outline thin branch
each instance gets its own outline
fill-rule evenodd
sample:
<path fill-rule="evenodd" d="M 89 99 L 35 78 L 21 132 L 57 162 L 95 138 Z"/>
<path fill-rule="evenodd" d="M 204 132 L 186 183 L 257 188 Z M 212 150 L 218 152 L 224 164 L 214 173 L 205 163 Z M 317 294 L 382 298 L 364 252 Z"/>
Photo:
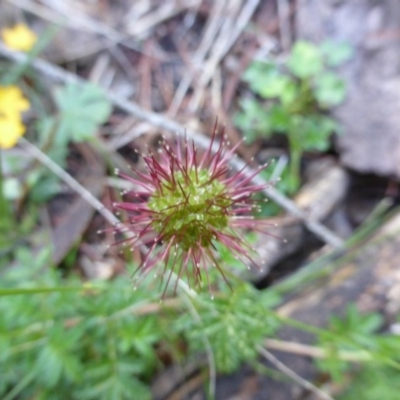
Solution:
<path fill-rule="evenodd" d="M 290 8 L 288 0 L 278 0 L 277 3 L 280 29 L 281 43 L 284 50 L 288 52 L 292 39 L 290 21 Z"/>
<path fill-rule="evenodd" d="M 213 6 L 210 17 L 208 19 L 204 34 L 202 36 L 202 40 L 197 50 L 191 58 L 193 65 L 196 69 L 199 69 L 211 47 L 214 41 L 221 24 L 224 9 L 227 3 L 226 2 L 216 1 Z M 175 116 L 195 76 L 191 70 L 187 68 L 181 80 L 169 107 L 168 114 L 172 116 Z"/>
<path fill-rule="evenodd" d="M 304 379 L 284 364 L 271 353 L 262 347 L 258 346 L 258 350 L 260 354 L 270 362 L 280 371 L 286 375 L 302 387 L 309 391 L 313 393 L 319 398 L 325 400 L 334 400 L 332 397 L 320 389 L 310 382 Z"/>
<path fill-rule="evenodd" d="M 269 349 L 276 350 L 288 353 L 293 354 L 320 359 L 326 357 L 326 352 L 321 348 L 294 342 L 283 341 L 275 339 L 266 339 L 264 343 L 265 347 Z"/>
<path fill-rule="evenodd" d="M 186 129 L 180 124 L 160 114 L 145 110 L 135 103 L 122 98 L 111 92 L 107 92 L 108 98 L 115 106 L 129 114 L 150 123 L 154 126 L 181 135 L 186 135 L 201 147 L 208 148 L 210 141 L 206 136 L 198 132 L 192 130 Z M 283 195 L 273 187 L 269 187 L 263 191 L 267 196 L 293 215 L 304 221 L 304 223 L 308 229 L 325 242 L 338 249 L 343 246 L 343 240 L 334 233 L 319 222 L 310 220 L 307 214 L 298 207 L 294 202 Z M 35 59 L 32 63 L 33 68 L 54 82 L 65 83 L 86 84 L 85 80 L 50 63 L 40 59 Z M 0 55 L 16 62 L 23 63 L 27 61 L 27 57 L 24 53 L 15 52 L 9 49 L 0 41 Z M 229 163 L 237 170 L 242 169 L 246 164 L 238 158 L 232 158 Z M 265 181 L 258 175 L 251 180 L 256 184 L 265 184 Z M 214 143 L 213 150 L 218 149 L 218 143 Z M 252 170 L 248 167 L 247 174 L 252 174 Z"/>
<path fill-rule="evenodd" d="M 138 20 L 134 21 L 127 26 L 127 30 L 130 35 L 134 36 L 138 36 L 142 35 L 149 30 L 162 22 L 169 19 L 185 10 L 185 9 L 198 7 L 201 0 L 191 0 L 183 2 L 165 2 L 164 4 L 160 3 L 160 5 L 153 11 L 147 14 Z"/>
<path fill-rule="evenodd" d="M 205 347 L 206 352 L 209 366 L 209 375 L 210 379 L 209 388 L 209 394 L 211 398 L 215 398 L 216 384 L 216 374 L 217 376 L 216 368 L 215 359 L 212 347 L 209 338 L 204 332 L 202 336 L 203 343 Z M 177 284 L 181 290 L 184 294 L 183 299 L 187 305 L 195 321 L 200 324 L 202 321 L 201 316 L 200 316 L 192 302 L 193 298 L 198 295 L 194 290 L 190 289 L 186 282 L 185 282 L 173 273 L 173 277 L 177 282 Z"/>
<path fill-rule="evenodd" d="M 236 20 L 232 24 L 229 18 L 225 18 L 224 27 L 226 29 L 221 29 L 218 39 L 210 57 L 203 69 L 203 72 L 199 79 L 198 88 L 190 102 L 189 107 L 192 111 L 196 111 L 200 103 L 204 89 L 211 79 L 219 63 L 228 52 L 242 32 L 247 27 L 249 22 L 259 3 L 259 0 L 248 0 L 243 2 L 243 6 Z M 238 4 L 233 1 L 232 10 L 234 14 L 236 12 L 235 8 Z"/>
<path fill-rule="evenodd" d="M 110 211 L 95 197 L 85 188 L 62 168 L 58 165 L 50 158 L 39 149 L 24 138 L 20 137 L 19 142 L 26 151 L 49 169 L 53 173 L 67 184 L 96 210 L 111 224 L 115 226 L 121 223 L 116 216 Z"/>
<path fill-rule="evenodd" d="M 275 339 L 268 338 L 264 342 L 265 347 L 269 349 L 297 355 L 302 356 L 320 359 L 324 359 L 330 357 L 330 353 L 326 351 L 320 347 L 312 346 L 300 343 L 284 341 Z M 350 351 L 340 350 L 336 353 L 337 359 L 348 362 L 366 362 L 372 360 L 371 354 L 368 350 Z"/>

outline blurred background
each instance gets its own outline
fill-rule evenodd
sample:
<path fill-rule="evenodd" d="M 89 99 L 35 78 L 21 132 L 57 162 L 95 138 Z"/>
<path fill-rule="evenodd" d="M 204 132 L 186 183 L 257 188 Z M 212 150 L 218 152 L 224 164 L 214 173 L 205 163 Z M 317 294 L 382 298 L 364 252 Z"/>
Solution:
<path fill-rule="evenodd" d="M 398 258 L 400 147 L 400 4 L 397 0 L 225 0 L 1 0 L 0 5 L 0 372 L 1 399 L 244 399 L 298 400 L 313 399 L 398 399 L 400 278 Z M 130 278 L 144 256 L 138 251 L 129 254 L 118 245 L 118 219 L 109 211 L 129 184 L 114 174 L 115 169 L 132 176 L 131 168 L 144 169 L 141 153 L 158 152 L 160 140 L 187 136 L 205 149 L 215 125 L 238 150 L 231 167 L 269 165 L 259 178 L 272 186 L 258 195 L 261 217 L 271 220 L 270 236 L 246 232 L 262 269 L 241 267 L 226 249 L 217 248 L 221 262 L 231 271 L 235 282 L 233 292 L 211 275 L 217 301 L 212 301 L 207 290 L 201 290 L 197 300 L 172 291 L 161 304 L 159 283 L 147 279 L 134 292 Z"/>

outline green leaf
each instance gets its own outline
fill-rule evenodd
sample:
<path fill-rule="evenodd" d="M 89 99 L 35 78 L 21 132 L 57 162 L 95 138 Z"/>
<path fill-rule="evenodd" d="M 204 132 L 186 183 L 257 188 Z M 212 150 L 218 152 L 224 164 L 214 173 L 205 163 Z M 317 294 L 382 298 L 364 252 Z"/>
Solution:
<path fill-rule="evenodd" d="M 58 135 L 61 135 L 66 141 L 71 140 L 77 142 L 88 140 L 92 138 L 99 126 L 107 121 L 112 109 L 111 104 L 105 95 L 102 89 L 93 84 L 80 85 L 72 84 L 67 85 L 67 86 L 57 89 L 55 93 L 55 100 L 60 111 L 61 120 Z"/>
<path fill-rule="evenodd" d="M 321 44 L 320 48 L 325 60 L 326 64 L 331 67 L 336 67 L 342 64 L 353 56 L 353 50 L 352 46 L 346 43 L 340 43 L 332 41 L 326 41 Z"/>
<path fill-rule="evenodd" d="M 381 315 L 377 313 L 368 314 L 364 314 L 360 313 L 355 305 L 352 304 L 347 307 L 346 314 L 344 318 L 334 317 L 336 316 L 331 317 L 330 322 L 331 329 L 337 333 L 346 335 L 353 334 L 361 334 L 366 335 L 371 333 L 377 330 L 383 323 L 383 319 Z"/>
<path fill-rule="evenodd" d="M 69 330 L 66 332 L 61 322 L 55 326 L 47 333 L 48 341 L 40 352 L 36 361 L 36 370 L 38 375 L 38 379 L 47 387 L 56 387 L 60 380 L 64 377 L 71 381 L 79 381 L 81 370 L 81 366 L 79 360 L 74 354 L 82 332 L 78 329 Z"/>
<path fill-rule="evenodd" d="M 137 318 L 133 319 L 132 315 L 127 315 L 126 320 L 120 322 L 118 327 L 119 337 L 118 349 L 123 353 L 127 353 L 130 351 L 135 350 L 139 357 L 137 357 L 136 364 L 141 365 L 143 370 L 148 366 L 155 365 L 157 359 L 156 354 L 154 351 L 154 347 L 159 339 L 159 335 L 157 322 L 155 318 Z"/>
<path fill-rule="evenodd" d="M 35 124 L 35 127 L 38 133 L 38 139 L 41 148 L 46 148 L 51 141 L 52 137 L 52 136 L 56 130 L 56 126 L 57 124 L 56 120 L 54 116 L 45 116 L 45 117 L 38 119 Z"/>
<path fill-rule="evenodd" d="M 82 399 L 111 400 L 128 400 L 135 398 L 146 400 L 151 398 L 149 388 L 135 378 L 134 374 L 138 372 L 133 361 L 125 357 L 119 359 L 114 363 L 104 361 L 88 368 L 85 375 L 87 380 L 85 388 L 77 391 L 78 395 L 76 398 Z"/>
<path fill-rule="evenodd" d="M 258 292 L 247 284 L 235 286 L 235 291 L 229 293 L 225 296 L 217 297 L 212 301 L 208 294 L 202 299 L 200 312 L 201 322 L 194 321 L 190 316 L 192 326 L 183 323 L 182 330 L 189 340 L 190 347 L 194 350 L 204 351 L 204 335 L 208 338 L 214 353 L 217 369 L 222 372 L 232 372 L 244 361 L 253 360 L 257 355 L 257 345 L 262 343 L 266 336 L 273 334 L 280 324 L 276 317 L 272 315 L 267 308 L 259 299 Z M 271 304 L 275 304 L 275 298 L 271 297 Z M 182 318 L 187 320 L 187 316 L 183 314 Z"/>
<path fill-rule="evenodd" d="M 234 116 L 234 122 L 243 132 L 247 143 L 251 143 L 261 137 L 269 137 L 271 133 L 271 128 L 268 113 L 261 103 L 253 99 L 245 98 L 240 100 L 241 111 Z"/>
<path fill-rule="evenodd" d="M 352 400 L 356 399 L 371 400 L 381 399 L 388 400 L 398 400 L 399 398 L 400 387 L 399 372 L 397 369 L 385 367 L 378 367 L 375 365 L 370 365 L 363 369 L 350 384 L 347 391 L 341 396 L 337 398 L 340 400 Z"/>
<path fill-rule="evenodd" d="M 282 89 L 280 96 L 279 95 L 280 100 L 284 106 L 290 106 L 299 96 L 299 90 L 298 85 L 293 81 L 291 80 L 286 83 Z"/>
<path fill-rule="evenodd" d="M 292 80 L 287 76 L 282 74 L 275 65 L 271 64 L 253 63 L 245 73 L 243 77 L 245 81 L 249 83 L 250 87 L 254 93 L 258 94 L 264 98 L 272 98 L 281 97 L 291 84 Z"/>
<path fill-rule="evenodd" d="M 281 133 L 285 133 L 289 130 L 291 125 L 291 121 L 293 117 L 290 113 L 288 109 L 279 105 L 272 105 L 269 111 L 269 122 L 272 130 Z"/>
<path fill-rule="evenodd" d="M 328 351 L 328 357 L 321 359 L 315 361 L 319 369 L 330 374 L 332 378 L 335 382 L 341 382 L 345 376 L 345 372 L 349 369 L 350 366 L 348 362 L 341 360 L 338 355 L 336 349 L 332 349 L 330 352 Z M 324 348 L 329 351 L 329 348 Z"/>
<path fill-rule="evenodd" d="M 303 116 L 297 115 L 292 117 L 292 129 L 297 137 L 297 142 L 301 149 L 315 151 L 313 150 L 326 151 L 330 145 L 329 137 L 334 132 L 336 125 L 334 121 L 328 117 L 316 114 L 314 115 Z"/>
<path fill-rule="evenodd" d="M 337 74 L 330 72 L 326 72 L 316 77 L 315 82 L 315 95 L 320 105 L 325 108 L 331 107 L 337 105 L 343 101 L 345 96 L 346 91 L 346 87 L 345 83 Z"/>
<path fill-rule="evenodd" d="M 341 350 L 352 351 L 356 353 L 369 353 L 373 356 L 371 359 L 376 365 L 379 361 L 388 362 L 387 358 L 382 350 L 387 345 L 390 349 L 391 343 L 387 339 L 382 342 L 380 337 L 373 333 L 383 324 L 383 319 L 381 315 L 377 313 L 371 314 L 363 314 L 359 312 L 356 306 L 353 304 L 348 306 L 345 317 L 331 316 L 329 323 L 329 330 L 319 337 L 320 342 L 323 348 L 328 351 L 328 357 L 317 362 L 320 368 L 329 372 L 335 380 L 339 381 L 343 379 L 343 371 L 349 366 L 348 362 L 341 360 L 339 354 Z"/>
<path fill-rule="evenodd" d="M 28 177 L 30 190 L 30 198 L 35 202 L 39 203 L 43 203 L 51 199 L 56 195 L 60 193 L 61 189 L 61 185 L 58 178 L 53 174 L 49 174 L 44 170 L 35 170 L 30 173 Z"/>
<path fill-rule="evenodd" d="M 287 65 L 289 69 L 295 76 L 303 79 L 305 78 L 309 78 L 318 74 L 322 71 L 323 67 L 323 62 L 321 54 L 318 48 L 314 45 L 310 43 L 303 41 L 298 41 L 293 47 L 291 54 L 288 61 Z"/>

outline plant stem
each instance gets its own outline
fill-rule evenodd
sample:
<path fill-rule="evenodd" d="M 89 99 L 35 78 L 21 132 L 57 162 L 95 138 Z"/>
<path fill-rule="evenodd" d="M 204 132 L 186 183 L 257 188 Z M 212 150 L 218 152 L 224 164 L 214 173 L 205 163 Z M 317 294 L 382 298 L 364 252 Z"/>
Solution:
<path fill-rule="evenodd" d="M 27 288 L 4 288 L 0 289 L 0 296 L 20 295 L 33 294 L 40 294 L 58 292 L 79 291 L 83 290 L 98 289 L 104 289 L 104 287 L 91 285 L 87 283 L 86 285 L 76 286 L 69 286 L 49 287 Z"/>
<path fill-rule="evenodd" d="M 35 378 L 36 372 L 35 370 L 32 370 L 29 374 L 25 375 L 25 377 L 19 381 L 19 383 L 15 386 L 13 388 L 3 399 L 4 400 L 11 400 L 16 398 L 18 394 L 20 394 L 32 381 Z"/>
<path fill-rule="evenodd" d="M 10 216 L 7 201 L 4 195 L 4 183 L 2 158 L 3 154 L 1 148 L 0 151 L 0 235 L 4 229 L 5 232 L 7 225 L 7 220 Z"/>
<path fill-rule="evenodd" d="M 300 185 L 300 173 L 301 153 L 302 155 L 301 148 L 301 144 L 299 147 L 298 139 L 296 135 L 297 133 L 295 129 L 291 128 L 288 133 L 289 140 L 290 154 L 290 163 L 289 167 L 290 177 L 290 193 L 292 194 L 297 191 Z"/>

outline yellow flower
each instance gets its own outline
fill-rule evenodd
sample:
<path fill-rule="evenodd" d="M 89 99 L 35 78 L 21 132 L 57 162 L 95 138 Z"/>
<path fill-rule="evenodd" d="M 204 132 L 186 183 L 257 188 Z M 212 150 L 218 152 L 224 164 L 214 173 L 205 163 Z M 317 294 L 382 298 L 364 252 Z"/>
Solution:
<path fill-rule="evenodd" d="M 22 91 L 16 86 L 10 86 L 6 87 L 0 87 L 0 148 L 7 149 L 12 147 L 18 142 L 19 137 L 23 135 L 25 131 L 25 127 L 21 119 L 21 113 L 29 109 L 30 105 L 29 101 L 24 97 Z"/>
<path fill-rule="evenodd" d="M 18 140 L 24 133 L 26 128 L 19 118 L 4 115 L 0 115 L 0 148 L 4 149 L 8 149 L 14 147 Z"/>
<path fill-rule="evenodd" d="M 9 86 L 5 87 L 0 87 L 0 114 L 11 115 L 19 115 L 20 113 L 29 109 L 30 105 L 29 101 L 24 97 L 22 91 L 16 86 Z"/>
<path fill-rule="evenodd" d="M 1 32 L 1 36 L 6 46 L 14 50 L 23 51 L 29 51 L 33 47 L 37 40 L 37 35 L 24 24 L 18 24 L 13 27 L 9 28 L 4 28 Z"/>

